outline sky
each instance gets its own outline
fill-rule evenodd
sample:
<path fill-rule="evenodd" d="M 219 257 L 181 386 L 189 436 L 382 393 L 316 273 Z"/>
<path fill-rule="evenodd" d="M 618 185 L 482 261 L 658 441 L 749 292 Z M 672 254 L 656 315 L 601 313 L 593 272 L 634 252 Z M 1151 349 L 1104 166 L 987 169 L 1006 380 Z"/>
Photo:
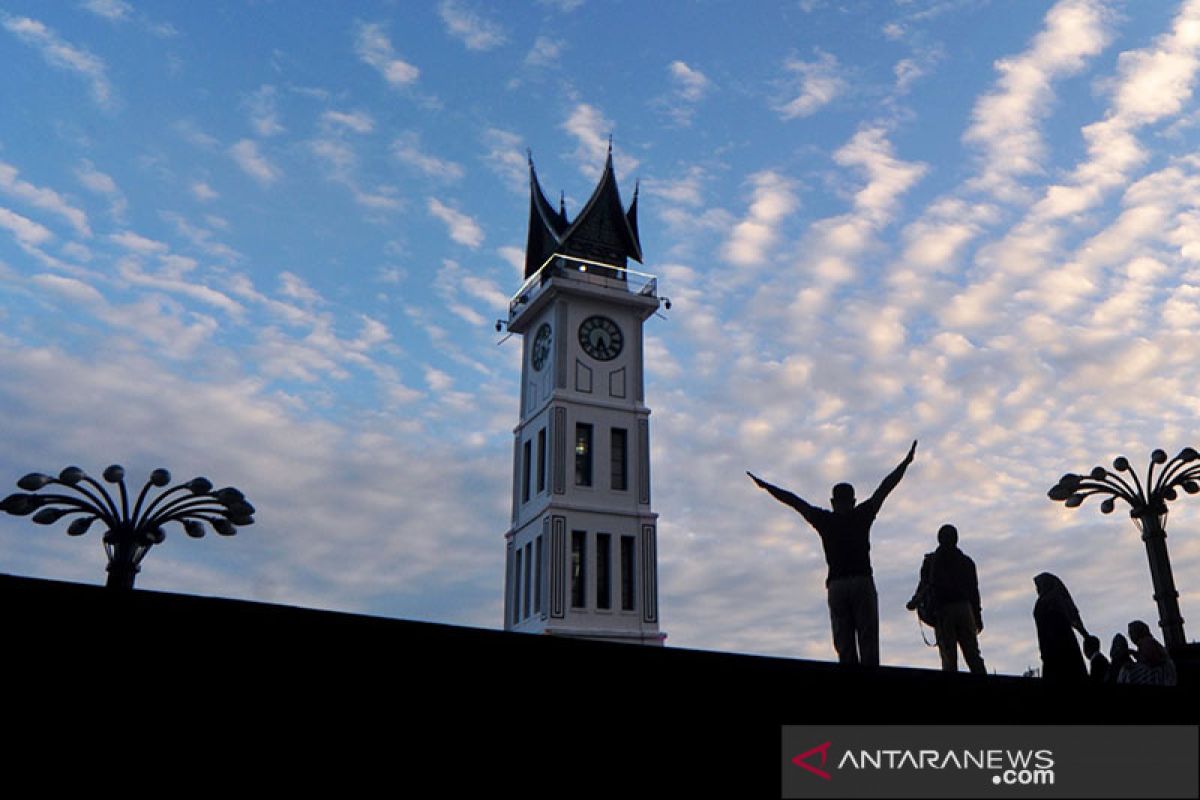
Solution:
<path fill-rule="evenodd" d="M 754 488 L 745 469 L 823 505 L 834 482 L 851 481 L 865 497 L 919 439 L 916 460 L 876 521 L 872 539 L 884 664 L 937 667 L 906 603 L 940 524 L 954 523 L 980 574 L 988 670 L 1015 675 L 1037 664 L 1033 575 L 1054 571 L 1070 587 L 1087 627 L 1107 641 L 1135 617 L 1157 622 L 1144 548 L 1124 511 L 1102 516 L 1094 500 L 1069 510 L 1045 497 L 1058 478 L 1125 455 L 1143 471 L 1152 450 L 1200 445 L 1200 105 L 1200 1 L 799 0 L 755 3 L 568 0 L 321 3 L 0 0 L 0 481 L 10 488 L 23 473 L 122 464 L 138 486 L 156 466 L 241 488 L 259 512 L 235 538 L 188 539 L 177 525 L 145 559 L 137 586 L 499 629 L 521 354 L 493 328 L 521 283 L 529 200 L 527 150 L 547 191 L 577 213 L 599 178 L 610 136 L 624 202 L 637 184 L 645 265 L 673 306 L 645 327 L 662 630 L 669 646 L 833 660 L 820 541 L 795 513 Z M 0 572 L 102 584 L 106 559 L 96 531 L 79 538 L 8 515 L 0 520 Z M 1181 495 L 1166 524 L 1184 618 L 1200 626 L 1200 503 Z"/>

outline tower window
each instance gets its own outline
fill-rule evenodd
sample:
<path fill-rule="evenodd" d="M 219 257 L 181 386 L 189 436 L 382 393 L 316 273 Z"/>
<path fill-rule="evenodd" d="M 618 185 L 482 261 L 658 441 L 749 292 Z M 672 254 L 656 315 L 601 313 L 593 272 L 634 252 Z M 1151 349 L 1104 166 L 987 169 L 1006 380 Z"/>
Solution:
<path fill-rule="evenodd" d="M 575 463 L 575 483 L 579 486 L 592 486 L 592 451 L 593 429 L 592 424 L 576 423 Z"/>
<path fill-rule="evenodd" d="M 523 502 L 528 502 L 530 498 L 531 474 L 531 441 L 525 440 L 523 447 L 522 484 L 522 496 Z"/>
<path fill-rule="evenodd" d="M 572 534 L 571 553 L 571 587 L 572 607 L 579 608 L 586 608 L 586 576 L 585 572 L 586 560 L 586 531 L 574 530 Z"/>
<path fill-rule="evenodd" d="M 597 537 L 596 592 L 596 608 L 601 609 L 611 609 L 611 535 L 607 533 L 598 533 Z"/>
<path fill-rule="evenodd" d="M 610 449 L 611 471 L 611 488 L 615 490 L 624 491 L 628 489 L 627 467 L 627 445 L 628 437 L 626 429 L 614 428 L 611 430 Z"/>
<path fill-rule="evenodd" d="M 635 547 L 635 536 L 622 536 L 620 542 L 621 594 L 621 610 L 632 611 L 635 607 L 634 559 Z"/>
<path fill-rule="evenodd" d="M 546 475 L 547 443 L 546 428 L 544 427 L 538 431 L 537 450 L 537 492 L 541 494 L 545 489 Z"/>

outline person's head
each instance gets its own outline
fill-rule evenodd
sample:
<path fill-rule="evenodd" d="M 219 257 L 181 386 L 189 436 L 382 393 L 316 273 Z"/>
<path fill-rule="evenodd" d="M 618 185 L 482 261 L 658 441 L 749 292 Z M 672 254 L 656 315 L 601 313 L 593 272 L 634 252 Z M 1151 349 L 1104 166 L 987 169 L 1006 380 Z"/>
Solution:
<path fill-rule="evenodd" d="M 1067 588 L 1061 579 L 1053 573 L 1043 572 L 1038 575 L 1033 579 L 1039 596 L 1048 595 L 1059 596 L 1069 601 L 1070 599 L 1070 594 Z"/>
<path fill-rule="evenodd" d="M 1100 648 L 1100 640 L 1095 635 L 1089 635 L 1084 637 L 1083 644 L 1083 651 L 1085 656 L 1090 658 L 1098 653 Z"/>
<path fill-rule="evenodd" d="M 853 486 L 848 483 L 838 483 L 833 487 L 831 495 L 831 503 L 832 509 L 836 512 L 841 512 L 853 510 L 855 506 L 855 491 Z"/>
<path fill-rule="evenodd" d="M 1112 662 L 1124 661 L 1128 659 L 1130 650 L 1128 641 L 1123 634 L 1118 633 L 1114 635 L 1110 648 L 1110 658 Z"/>
<path fill-rule="evenodd" d="M 1128 631 L 1129 639 L 1137 646 L 1143 638 L 1151 636 L 1150 628 L 1144 621 L 1138 620 L 1133 620 L 1128 625 Z"/>
<path fill-rule="evenodd" d="M 937 536 L 939 545 L 949 547 L 956 546 L 958 541 L 958 532 L 955 526 L 950 524 L 944 524 L 939 530 Z"/>

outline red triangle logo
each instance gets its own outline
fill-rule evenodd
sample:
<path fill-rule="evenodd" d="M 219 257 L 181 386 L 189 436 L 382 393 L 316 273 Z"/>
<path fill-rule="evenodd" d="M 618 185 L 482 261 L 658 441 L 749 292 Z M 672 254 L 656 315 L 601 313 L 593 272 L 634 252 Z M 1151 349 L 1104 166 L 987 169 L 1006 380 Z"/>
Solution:
<path fill-rule="evenodd" d="M 831 780 L 831 774 L 810 764 L 805 760 L 816 753 L 820 753 L 820 763 L 823 768 L 826 763 L 828 750 L 832 742 L 828 741 L 796 756 L 792 759 L 792 763 L 826 780 Z"/>

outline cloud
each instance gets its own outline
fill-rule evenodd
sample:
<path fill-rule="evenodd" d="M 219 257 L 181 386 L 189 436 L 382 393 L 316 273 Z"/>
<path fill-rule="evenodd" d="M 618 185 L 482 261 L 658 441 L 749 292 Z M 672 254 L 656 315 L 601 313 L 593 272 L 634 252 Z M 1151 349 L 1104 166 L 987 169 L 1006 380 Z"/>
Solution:
<path fill-rule="evenodd" d="M 686 126 L 690 124 L 695 111 L 695 106 L 704 98 L 711 86 L 711 82 L 703 73 L 681 61 L 677 60 L 668 64 L 668 72 L 673 88 L 672 93 L 659 101 L 666 112 L 678 126 Z"/>
<path fill-rule="evenodd" d="M 62 195 L 51 189 L 36 186 L 19 178 L 17 168 L 0 160 L 0 192 L 23 201 L 33 207 L 56 214 L 68 222 L 74 229 L 77 234 L 89 239 L 92 235 L 86 214 L 81 210 L 72 206 Z"/>
<path fill-rule="evenodd" d="M 123 220 L 128 209 L 128 204 L 127 200 L 111 176 L 98 170 L 89 160 L 84 159 L 76 169 L 76 174 L 81 183 L 92 192 L 107 197 L 110 204 L 110 212 L 113 218 L 119 222 Z"/>
<path fill-rule="evenodd" d="M 178 233 L 190 242 L 193 246 L 214 257 L 228 263 L 236 262 L 242 258 L 241 254 L 228 245 L 216 240 L 213 231 L 200 225 L 194 224 L 182 215 L 174 212 L 162 211 L 159 216 L 173 226 Z M 208 220 L 210 226 L 214 226 L 211 216 Z"/>
<path fill-rule="evenodd" d="M 220 145 L 220 140 L 202 130 L 193 121 L 184 119 L 174 123 L 172 127 L 184 140 L 196 147 L 208 150 L 216 150 Z"/>
<path fill-rule="evenodd" d="M 244 102 L 250 114 L 251 127 L 258 136 L 265 138 L 283 133 L 285 129 L 279 121 L 277 105 L 277 91 L 274 86 L 264 85 L 246 98 Z"/>
<path fill-rule="evenodd" d="M 831 54 L 818 50 L 816 60 L 807 62 L 794 58 L 788 59 L 785 63 L 785 70 L 795 76 L 787 82 L 792 85 L 790 94 L 795 94 L 791 99 L 776 105 L 775 109 L 783 119 L 788 120 L 810 116 L 846 90 L 848 84 L 839 73 L 840 67 L 837 59 Z"/>
<path fill-rule="evenodd" d="M 309 418 L 251 378 L 209 384 L 175 375 L 141 354 L 113 353 L 108 366 L 118 374 L 143 376 L 139 381 L 110 380 L 108 372 L 59 350 L 32 349 L 0 351 L 0 367 L 26 384 L 5 384 L 0 393 L 4 405 L 31 417 L 21 432 L 22 443 L 53 442 L 51 449 L 37 448 L 38 465 L 76 463 L 97 471 L 117 451 L 136 481 L 161 465 L 183 478 L 199 474 L 242 488 L 258 509 L 257 524 L 232 540 L 192 542 L 177 528 L 168 529 L 168 541 L 149 555 L 138 580 L 142 588 L 201 593 L 445 621 L 446 608 L 434 612 L 421 600 L 453 573 L 459 610 L 451 613 L 461 624 L 494 624 L 501 611 L 493 567 L 495 543 L 475 535 L 494 515 L 504 516 L 502 499 L 463 505 L 457 498 L 477 491 L 482 498 L 504 498 L 508 469 L 477 457 L 460 458 L 470 450 L 387 421 L 345 427 Z M 20 574 L 70 576 L 77 580 L 103 581 L 103 551 L 93 533 L 84 543 L 60 535 L 42 538 L 48 548 L 3 546 L 5 563 Z M 66 421 L 84 419 L 97 407 L 108 409 L 105 425 L 70 425 Z M 19 474 L 33 467 L 14 454 L 3 463 L 7 474 Z M 419 394 L 397 383 L 389 394 L 411 403 Z M 28 520 L 10 519 L 5 528 L 27 533 Z M 379 519 L 401 520 L 400 526 L 379 527 Z M 57 396 L 39 400 L 36 395 L 49 389 Z M 316 498 L 313 502 L 294 503 L 296 497 Z M 170 432 L 169 440 L 151 431 Z"/>
<path fill-rule="evenodd" d="M 218 321 L 207 315 L 186 309 L 174 300 L 163 295 L 144 296 L 127 304 L 113 304 L 94 287 L 81 280 L 55 275 L 35 275 L 31 280 L 37 285 L 53 292 L 77 304 L 102 323 L 122 333 L 133 334 L 138 342 L 154 347 L 168 360 L 175 361 L 192 358 L 200 347 L 209 342 L 219 328 Z"/>
<path fill-rule="evenodd" d="M 566 41 L 561 39 L 552 39 L 546 36 L 538 35 L 525 58 L 525 64 L 532 67 L 547 67 L 558 63 L 563 52 L 567 46 Z"/>
<path fill-rule="evenodd" d="M 460 180 L 464 175 L 464 170 L 459 164 L 436 157 L 420 150 L 419 133 L 409 131 L 397 138 L 392 145 L 392 154 L 401 163 L 431 178 L 452 182 Z"/>
<path fill-rule="evenodd" d="M 1020 190 L 1016 182 L 1021 176 L 1040 172 L 1044 148 L 1037 124 L 1047 113 L 1054 99 L 1053 84 L 1055 80 L 1078 73 L 1086 64 L 1088 58 L 1101 52 L 1112 36 L 1105 26 L 1105 8 L 1092 0 L 1062 0 L 1047 12 L 1042 30 L 1035 36 L 1029 48 L 1017 56 L 997 61 L 995 67 L 1000 76 L 994 89 L 978 100 L 972 114 L 972 123 L 964 135 L 964 140 L 983 148 L 984 170 L 974 185 L 1003 199 L 1012 199 Z"/>
<path fill-rule="evenodd" d="M 473 249 L 480 247 L 484 239 L 484 232 L 477 222 L 469 216 L 444 204 L 435 198 L 430 198 L 428 202 L 428 209 L 431 214 L 445 224 L 452 240 Z"/>
<path fill-rule="evenodd" d="M 248 175 L 264 186 L 269 186 L 277 181 L 282 175 L 281 171 L 261 154 L 255 141 L 248 139 L 242 139 L 229 148 L 229 153 L 240 168 Z"/>
<path fill-rule="evenodd" d="M 749 180 L 752 185 L 752 200 L 746 217 L 735 225 L 722 249 L 722 256 L 735 265 L 746 267 L 764 263 L 772 247 L 779 239 L 779 227 L 798 205 L 793 182 L 774 171 L 764 171 L 750 176 Z"/>
<path fill-rule="evenodd" d="M 133 10 L 132 5 L 124 0 L 85 0 L 82 5 L 85 10 L 114 21 L 122 21 L 130 18 Z"/>
<path fill-rule="evenodd" d="M 899 196 L 908 191 L 927 171 L 927 165 L 907 162 L 898 159 L 883 127 L 871 125 L 859 129 L 852 138 L 834 154 L 834 161 L 839 165 L 859 168 L 866 172 L 869 181 L 854 197 L 855 210 L 866 216 L 873 224 L 880 225 L 889 219 L 896 210 Z"/>
<path fill-rule="evenodd" d="M 103 60 L 86 50 L 75 46 L 65 41 L 55 32 L 39 21 L 26 17 L 15 17 L 4 15 L 2 21 L 3 27 L 26 43 L 38 49 L 48 64 L 79 75 L 89 83 L 94 101 L 103 108 L 112 108 L 115 103 L 112 87 L 107 76 L 107 67 Z"/>
<path fill-rule="evenodd" d="M 374 211 L 394 212 L 402 207 L 402 202 L 396 195 L 395 188 L 387 185 L 379 185 L 372 189 L 364 188 L 356 174 L 359 160 L 355 149 L 342 138 L 336 135 L 313 140 L 308 143 L 312 152 L 328 166 L 328 179 L 349 189 L 358 204 Z"/>
<path fill-rule="evenodd" d="M 598 177 L 610 145 L 607 135 L 613 131 L 615 125 L 606 118 L 600 110 L 588 103 L 577 103 L 561 127 L 577 139 L 578 146 L 574 154 L 581 172 L 590 177 Z M 614 146 L 613 150 L 615 166 L 621 174 L 628 174 L 634 171 L 640 163 L 637 159 L 627 155 L 619 148 Z"/>
<path fill-rule="evenodd" d="M 458 0 L 441 0 L 438 7 L 439 14 L 449 34 L 453 37 L 462 41 L 469 50 L 484 51 L 493 49 L 505 43 L 507 38 L 501 26 L 490 20 L 485 19 L 478 13 L 468 8 Z"/>
<path fill-rule="evenodd" d="M 131 231 L 123 231 L 119 233 L 109 235 L 109 239 L 126 250 L 142 255 L 166 254 L 170 248 L 166 243 L 147 238 Z"/>
<path fill-rule="evenodd" d="M 193 196 L 201 202 L 205 203 L 212 202 L 221 196 L 207 182 L 198 180 L 191 183 L 189 188 Z"/>
<path fill-rule="evenodd" d="M 136 259 L 123 259 L 118 264 L 118 273 L 121 278 L 133 285 L 185 296 L 221 310 L 234 317 L 240 316 L 244 310 L 242 306 L 227 295 L 202 284 L 187 279 L 179 274 L 179 267 L 170 267 L 159 274 L 144 272 Z M 183 271 L 187 271 L 195 266 L 195 261 L 188 264 Z"/>
<path fill-rule="evenodd" d="M 323 125 L 338 128 L 343 128 L 359 134 L 371 133 L 374 128 L 374 122 L 371 116 L 366 111 L 342 112 L 329 110 L 323 113 L 321 118 Z"/>
<path fill-rule="evenodd" d="M 1134 136 L 1138 129 L 1180 113 L 1191 96 L 1200 64 L 1200 35 L 1195 34 L 1200 22 L 1200 2 L 1193 0 L 1182 5 L 1168 32 L 1159 35 L 1149 47 L 1120 53 L 1116 76 L 1108 84 L 1113 102 L 1103 120 L 1085 126 L 1082 133 L 1087 144 L 1088 158 L 1077 165 L 1065 182 L 1049 186 L 1032 210 L 1033 217 L 1046 221 L 1078 215 L 1096 206 L 1108 191 L 1122 184 L 1133 169 L 1146 161 L 1146 152 Z"/>
<path fill-rule="evenodd" d="M 665 199 L 674 203 L 691 207 L 697 207 L 703 205 L 703 186 L 707 176 L 705 171 L 702 167 L 694 165 L 688 168 L 684 177 L 676 180 L 647 180 L 644 184 L 644 189 L 648 194 Z"/>
<path fill-rule="evenodd" d="M 44 243 L 53 238 L 51 231 L 39 224 L 0 205 L 0 228 L 7 229 L 10 233 L 20 244 L 30 247 L 35 247 Z"/>
<path fill-rule="evenodd" d="M 420 73 L 418 68 L 395 56 L 392 45 L 381 25 L 375 23 L 359 25 L 356 30 L 355 43 L 355 51 L 360 60 L 376 69 L 388 83 L 395 87 L 404 87 L 416 81 Z"/>
<path fill-rule="evenodd" d="M 482 132 L 481 139 L 486 151 L 484 159 L 489 168 L 503 179 L 509 189 L 522 193 L 529 191 L 529 170 L 522 138 L 517 134 L 497 128 L 487 128 Z"/>
<path fill-rule="evenodd" d="M 676 92 L 681 99 L 690 102 L 697 102 L 704 97 L 711 85 L 710 81 L 703 73 L 681 61 L 677 60 L 672 62 L 668 67 L 669 74 L 676 87 Z"/>

